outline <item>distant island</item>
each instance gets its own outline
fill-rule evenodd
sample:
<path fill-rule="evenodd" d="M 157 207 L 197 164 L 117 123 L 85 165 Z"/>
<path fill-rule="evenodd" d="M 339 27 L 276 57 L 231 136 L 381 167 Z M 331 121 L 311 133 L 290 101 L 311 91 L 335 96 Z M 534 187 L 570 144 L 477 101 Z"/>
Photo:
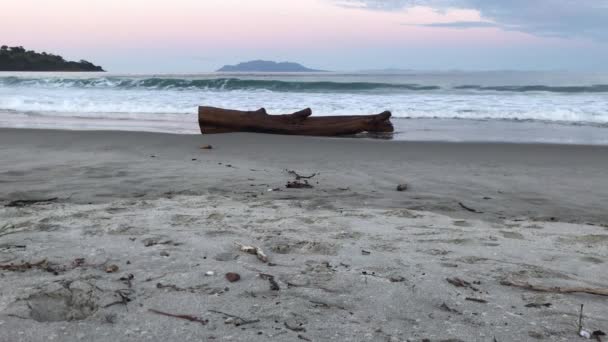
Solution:
<path fill-rule="evenodd" d="M 225 65 L 216 72 L 327 72 L 323 70 L 318 70 L 312 69 L 305 67 L 300 64 L 291 62 L 280 62 L 280 63 L 272 61 L 257 60 L 253 61 L 245 62 L 234 65 Z"/>
<path fill-rule="evenodd" d="M 38 53 L 34 51 L 27 50 L 20 46 L 16 47 L 9 47 L 5 45 L 0 47 L 0 71 L 79 71 L 104 72 L 103 68 L 95 65 L 85 60 L 80 60 L 79 62 L 67 61 L 61 56 L 45 53 L 47 52 Z"/>

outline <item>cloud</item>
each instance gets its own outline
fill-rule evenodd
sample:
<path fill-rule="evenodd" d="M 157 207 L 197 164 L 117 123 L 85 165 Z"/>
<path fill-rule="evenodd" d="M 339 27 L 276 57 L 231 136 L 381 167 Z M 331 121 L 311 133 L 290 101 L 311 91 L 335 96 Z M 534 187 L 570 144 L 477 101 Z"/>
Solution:
<path fill-rule="evenodd" d="M 495 23 L 480 21 L 458 21 L 454 22 L 437 23 L 423 24 L 414 24 L 413 26 L 425 27 L 446 28 L 466 29 L 475 28 L 499 27 L 501 27 Z"/>
<path fill-rule="evenodd" d="M 450 9 L 469 9 L 478 11 L 483 19 L 495 23 L 499 26 L 507 29 L 521 31 L 540 36 L 562 37 L 566 38 L 581 37 L 604 41 L 608 40 L 608 0 L 329 0 L 341 6 L 363 8 L 371 10 L 395 11 L 417 6 L 430 7 L 439 11 Z M 456 26 L 442 26 L 437 23 L 432 23 L 433 27 L 463 27 L 455 22 Z"/>
<path fill-rule="evenodd" d="M 355 8 L 365 8 L 375 10 L 400 10 L 411 6 L 415 6 L 418 1 L 414 0 L 410 1 L 394 0 L 387 0 L 385 1 L 379 0 L 329 0 L 342 7 Z"/>

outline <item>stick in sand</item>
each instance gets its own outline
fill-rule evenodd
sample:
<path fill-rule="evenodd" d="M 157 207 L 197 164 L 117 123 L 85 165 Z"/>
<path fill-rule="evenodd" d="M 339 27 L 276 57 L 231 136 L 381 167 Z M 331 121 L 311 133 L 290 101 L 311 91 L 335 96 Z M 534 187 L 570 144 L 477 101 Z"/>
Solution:
<path fill-rule="evenodd" d="M 508 286 L 517 287 L 534 291 L 543 292 L 560 293 L 564 294 L 573 293 L 584 293 L 603 296 L 608 296 L 608 288 L 599 288 L 577 287 L 551 287 L 538 285 L 534 285 L 524 282 L 517 282 L 506 280 L 500 282 L 501 285 Z"/>
<path fill-rule="evenodd" d="M 262 249 L 258 247 L 245 245 L 241 244 L 242 243 L 235 242 L 235 245 L 237 245 L 241 251 L 245 252 L 249 254 L 256 255 L 259 260 L 265 263 L 269 262 L 268 261 L 268 256 L 264 253 Z"/>
<path fill-rule="evenodd" d="M 207 320 L 196 317 L 191 315 L 175 314 L 168 313 L 153 309 L 149 309 L 149 311 L 156 314 L 165 316 L 170 317 L 187 320 L 192 322 L 196 322 L 201 324 L 205 326 L 208 322 Z"/>

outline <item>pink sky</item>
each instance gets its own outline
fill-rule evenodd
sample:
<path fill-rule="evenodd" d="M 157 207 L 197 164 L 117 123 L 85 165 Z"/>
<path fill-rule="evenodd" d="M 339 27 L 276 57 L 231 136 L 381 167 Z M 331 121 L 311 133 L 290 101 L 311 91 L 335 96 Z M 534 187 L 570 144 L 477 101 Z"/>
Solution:
<path fill-rule="evenodd" d="M 51 1 L 29 0 L 3 0 L 0 16 L 1 44 L 22 45 L 28 49 L 41 50 L 64 54 L 73 58 L 87 58 L 100 63 L 104 62 L 127 68 L 129 58 L 144 58 L 151 53 L 150 64 L 157 63 L 163 56 L 167 59 L 186 58 L 199 60 L 197 68 L 213 69 L 226 63 L 256 58 L 297 59 L 302 62 L 310 61 L 320 68 L 335 68 L 338 60 L 359 51 L 368 58 L 371 49 L 377 49 L 382 55 L 377 58 L 400 68 L 409 65 L 397 65 L 400 59 L 390 59 L 392 48 L 398 56 L 406 57 L 411 49 L 425 49 L 431 51 L 452 48 L 459 49 L 522 48 L 541 45 L 551 49 L 561 43 L 553 39 L 539 38 L 529 34 L 492 28 L 459 29 L 420 27 L 414 24 L 484 20 L 476 10 L 457 10 L 437 11 L 430 8 L 419 7 L 390 12 L 342 8 L 327 0 L 173 0 L 169 1 L 153 0 L 55 0 Z M 367 67 L 363 59 L 351 67 Z M 123 55 L 123 59 L 119 64 L 117 54 Z M 369 62 L 369 67 L 382 67 Z"/>

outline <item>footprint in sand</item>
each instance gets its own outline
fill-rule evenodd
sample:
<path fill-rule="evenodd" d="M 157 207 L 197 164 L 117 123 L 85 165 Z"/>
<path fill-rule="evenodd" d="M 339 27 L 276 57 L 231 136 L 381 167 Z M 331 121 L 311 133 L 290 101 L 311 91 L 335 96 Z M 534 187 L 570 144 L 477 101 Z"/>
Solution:
<path fill-rule="evenodd" d="M 452 222 L 454 226 L 463 227 L 472 227 L 472 224 L 464 220 L 457 220 Z"/>
<path fill-rule="evenodd" d="M 313 241 L 297 240 L 282 238 L 284 239 L 277 240 L 272 244 L 271 251 L 278 254 L 290 254 L 294 253 L 301 254 L 336 255 L 339 249 L 339 246 L 335 244 L 325 242 Z"/>
<path fill-rule="evenodd" d="M 342 231 L 340 232 L 332 235 L 331 238 L 339 240 L 359 240 L 363 235 L 362 233 L 354 231 Z"/>
<path fill-rule="evenodd" d="M 576 237 L 563 237 L 559 238 L 559 241 L 565 243 L 579 243 L 584 244 L 589 246 L 593 246 L 602 245 L 608 243 L 608 235 L 602 234 L 590 234 L 588 235 L 584 235 Z"/>
<path fill-rule="evenodd" d="M 436 256 L 443 256 L 448 254 L 452 252 L 447 250 L 441 249 L 430 249 L 428 250 L 417 250 L 417 252 L 425 253 L 426 254 Z"/>
<path fill-rule="evenodd" d="M 212 212 L 214 213 L 209 214 L 207 218 L 207 220 L 217 221 L 221 221 L 224 219 L 225 215 L 221 213 L 217 212 Z"/>
<path fill-rule="evenodd" d="M 532 229 L 541 229 L 545 228 L 541 226 L 536 224 L 531 224 L 533 225 L 528 225 L 523 228 Z"/>
<path fill-rule="evenodd" d="M 525 238 L 521 233 L 509 231 L 500 231 L 504 238 L 522 240 L 526 239 Z"/>
<path fill-rule="evenodd" d="M 394 209 L 396 210 L 391 210 L 384 212 L 384 215 L 396 217 L 405 218 L 411 218 L 411 219 L 423 217 L 420 215 L 415 214 L 409 210 L 405 209 Z"/>
<path fill-rule="evenodd" d="M 487 261 L 489 259 L 481 257 L 473 256 L 464 256 L 466 257 L 461 257 L 456 259 L 457 261 L 462 262 L 469 264 L 474 264 Z"/>
<path fill-rule="evenodd" d="M 171 225 L 173 226 L 177 226 L 192 225 L 197 224 L 200 220 L 199 216 L 189 215 L 180 214 L 176 214 L 171 217 Z"/>
<path fill-rule="evenodd" d="M 81 281 L 69 281 L 62 283 L 53 283 L 43 288 L 41 291 L 19 300 L 12 304 L 10 310 L 15 316 L 30 318 L 38 322 L 50 322 L 73 321 L 83 320 L 94 314 L 100 307 L 100 301 L 112 301 L 114 295 L 109 292 L 100 291 L 98 287 L 93 284 Z"/>
<path fill-rule="evenodd" d="M 461 245 L 469 245 L 474 243 L 475 242 L 471 239 L 461 238 L 457 238 L 453 239 L 423 239 L 417 240 L 417 242 L 426 243 L 443 243 Z"/>
<path fill-rule="evenodd" d="M 587 256 L 579 258 L 583 261 L 596 264 L 600 264 L 604 263 L 604 260 L 602 259 L 590 256 Z"/>

